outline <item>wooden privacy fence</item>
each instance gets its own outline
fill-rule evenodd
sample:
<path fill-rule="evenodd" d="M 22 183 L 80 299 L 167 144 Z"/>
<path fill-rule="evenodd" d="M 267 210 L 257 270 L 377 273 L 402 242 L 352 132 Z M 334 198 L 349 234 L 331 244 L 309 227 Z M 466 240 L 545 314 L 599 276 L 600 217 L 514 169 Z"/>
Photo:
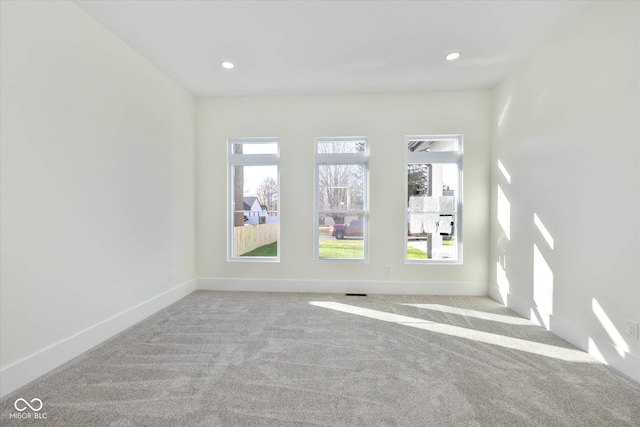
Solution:
<path fill-rule="evenodd" d="M 240 256 L 257 248 L 277 241 L 278 225 L 276 222 L 271 224 L 252 225 L 246 226 L 234 227 L 234 241 L 234 256 Z"/>

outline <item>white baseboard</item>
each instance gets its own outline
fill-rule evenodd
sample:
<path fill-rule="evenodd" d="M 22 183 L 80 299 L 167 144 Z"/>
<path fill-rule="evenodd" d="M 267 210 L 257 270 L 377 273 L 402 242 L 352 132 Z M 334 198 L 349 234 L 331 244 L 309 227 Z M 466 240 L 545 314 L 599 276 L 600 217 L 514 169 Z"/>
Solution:
<path fill-rule="evenodd" d="M 534 304 L 523 299 L 510 294 L 501 292 L 496 286 L 489 286 L 489 296 L 495 300 L 505 305 L 522 316 L 529 319 L 538 324 L 602 362 L 621 372 L 634 380 L 640 383 L 640 357 L 628 352 L 601 338 L 594 336 L 577 324 L 553 314 L 541 312 Z"/>
<path fill-rule="evenodd" d="M 486 296 L 488 289 L 487 284 L 477 283 L 447 283 L 375 281 L 338 281 L 279 279 L 246 279 L 224 278 L 199 278 L 198 283 L 198 289 L 203 290 L 236 291 L 281 292 L 320 293 L 352 293 L 385 294 L 438 295 L 463 295 Z"/>
<path fill-rule="evenodd" d="M 0 397 L 3 397 L 50 371 L 78 356 L 169 305 L 179 300 L 197 289 L 197 279 L 192 279 L 140 304 L 118 314 L 57 343 L 52 345 L 5 368 L 0 371 Z"/>

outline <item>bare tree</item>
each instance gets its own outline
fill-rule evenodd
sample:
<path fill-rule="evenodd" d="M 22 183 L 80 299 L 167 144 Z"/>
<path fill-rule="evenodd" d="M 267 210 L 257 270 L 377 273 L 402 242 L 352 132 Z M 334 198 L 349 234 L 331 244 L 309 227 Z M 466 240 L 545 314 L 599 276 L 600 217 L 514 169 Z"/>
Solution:
<path fill-rule="evenodd" d="M 364 206 L 364 178 L 365 170 L 363 164 L 323 164 L 318 166 L 319 203 L 320 209 L 342 211 L 354 209 L 362 209 Z M 319 153 L 340 153 L 343 148 L 343 143 L 337 142 L 335 143 L 326 143 L 319 146 Z M 337 212 L 333 213 L 327 213 L 338 223 L 344 221 L 344 213 Z M 356 142 L 356 151 L 363 149 Z"/>
<path fill-rule="evenodd" d="M 264 179 L 257 189 L 257 196 L 264 204 L 269 212 L 273 212 L 278 210 L 278 189 L 276 180 L 272 177 L 269 176 Z"/>

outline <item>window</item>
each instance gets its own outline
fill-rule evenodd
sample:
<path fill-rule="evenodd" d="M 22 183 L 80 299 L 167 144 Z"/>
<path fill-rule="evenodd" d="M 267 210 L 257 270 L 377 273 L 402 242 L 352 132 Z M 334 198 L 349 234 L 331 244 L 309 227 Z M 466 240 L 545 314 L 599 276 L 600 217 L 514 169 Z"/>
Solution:
<path fill-rule="evenodd" d="M 228 140 L 229 164 L 229 181 L 228 252 L 229 261 L 279 261 L 279 140 L 275 138 L 240 138 Z"/>
<path fill-rule="evenodd" d="M 316 152 L 315 157 L 316 171 L 315 201 L 316 209 L 315 221 L 316 243 L 315 254 L 317 260 L 348 260 L 367 261 L 368 254 L 368 139 L 361 137 L 349 137 L 347 138 L 316 138 L 315 142 Z"/>
<path fill-rule="evenodd" d="M 444 136 L 406 136 L 406 200 L 407 218 L 405 222 L 406 232 L 406 263 L 462 263 L 462 232 L 461 227 L 462 193 L 462 135 L 448 135 Z"/>

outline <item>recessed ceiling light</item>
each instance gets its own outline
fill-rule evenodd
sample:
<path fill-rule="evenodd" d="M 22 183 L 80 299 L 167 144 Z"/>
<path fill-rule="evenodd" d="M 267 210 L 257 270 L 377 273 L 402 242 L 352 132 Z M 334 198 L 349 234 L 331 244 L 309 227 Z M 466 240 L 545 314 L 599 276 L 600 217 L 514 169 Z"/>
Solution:
<path fill-rule="evenodd" d="M 445 57 L 445 59 L 449 61 L 453 61 L 459 58 L 461 54 L 460 53 L 460 52 L 455 51 L 448 53 Z"/>
<path fill-rule="evenodd" d="M 236 66 L 231 62 L 227 61 L 223 61 L 222 63 L 221 61 L 221 66 L 226 69 L 232 69 Z"/>

